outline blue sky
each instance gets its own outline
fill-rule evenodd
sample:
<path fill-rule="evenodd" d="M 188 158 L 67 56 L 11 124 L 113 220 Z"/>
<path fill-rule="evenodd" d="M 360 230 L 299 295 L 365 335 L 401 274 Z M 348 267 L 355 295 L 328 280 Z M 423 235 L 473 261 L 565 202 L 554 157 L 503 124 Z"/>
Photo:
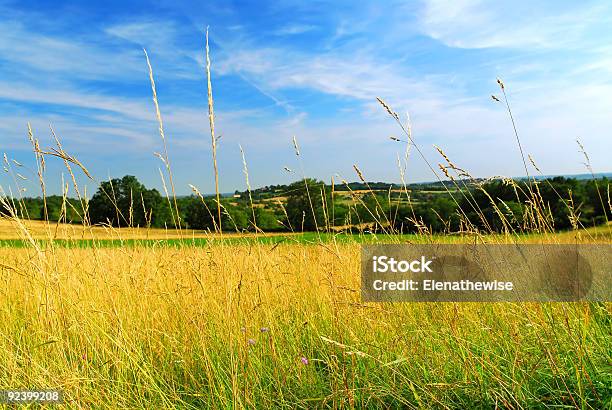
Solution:
<path fill-rule="evenodd" d="M 375 100 L 380 95 L 403 117 L 410 115 L 414 139 L 433 165 L 441 161 L 432 145 L 439 145 L 457 164 L 478 176 L 523 176 L 523 166 L 504 107 L 491 99 L 490 94 L 499 94 L 496 77 L 505 80 L 523 144 L 545 174 L 586 172 L 575 139 L 579 137 L 588 151 L 595 171 L 610 172 L 612 109 L 612 6 L 608 2 L 512 1 L 489 2 L 480 0 L 384 2 L 307 1 L 238 2 L 224 1 L 90 2 L 0 1 L 0 145 L 7 156 L 31 168 L 34 160 L 27 141 L 27 121 L 31 123 L 43 147 L 52 145 L 48 124 L 55 128 L 68 152 L 78 157 L 99 181 L 132 173 L 148 185 L 161 188 L 158 168 L 163 165 L 153 154 L 162 150 L 142 47 L 146 48 L 153 64 L 178 193 L 189 193 L 188 183 L 208 193 L 213 190 L 204 65 L 204 29 L 209 25 L 219 153 L 220 181 L 223 192 L 245 189 L 239 145 L 244 147 L 252 186 L 285 183 L 301 177 L 291 141 L 294 134 L 300 144 L 305 175 L 319 178 L 357 180 L 352 167 L 356 163 L 369 180 L 399 181 L 397 158 L 406 147 L 387 138 L 400 135 L 397 127 Z M 409 182 L 436 180 L 422 160 L 412 151 L 405 176 Z M 50 192 L 61 192 L 62 163 L 50 159 L 47 177 Z M 21 181 L 31 195 L 39 194 L 33 182 Z M 4 173 L 0 182 L 6 191 L 12 180 Z M 18 171 L 30 180 L 35 176 L 26 167 Z M 97 183 L 82 180 L 92 192 Z"/>

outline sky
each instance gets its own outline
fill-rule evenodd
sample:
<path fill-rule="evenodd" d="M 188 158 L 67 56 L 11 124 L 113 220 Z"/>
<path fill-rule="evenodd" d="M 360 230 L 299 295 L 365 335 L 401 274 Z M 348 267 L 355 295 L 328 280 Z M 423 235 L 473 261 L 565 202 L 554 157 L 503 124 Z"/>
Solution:
<path fill-rule="evenodd" d="M 525 155 L 530 154 L 543 174 L 587 173 L 576 139 L 583 143 L 595 172 L 609 172 L 612 149 L 612 3 L 604 1 L 482 1 L 478 0 L 372 1 L 223 1 L 191 2 L 182 0 L 89 2 L 0 0 L 0 145 L 18 178 L 2 172 L 0 183 L 6 193 L 24 187 L 28 196 L 39 195 L 33 154 L 26 134 L 29 122 L 42 148 L 52 147 L 51 125 L 68 153 L 78 158 L 90 171 L 95 181 L 76 175 L 92 194 L 100 181 L 129 174 L 137 176 L 145 185 L 162 190 L 159 159 L 154 154 L 162 151 L 143 48 L 147 49 L 153 68 L 177 194 L 190 194 L 189 183 L 207 193 L 214 192 L 204 53 L 205 29 L 209 27 L 213 92 L 218 142 L 219 179 L 222 193 L 246 189 L 240 145 L 244 151 L 252 187 L 291 182 L 305 176 L 326 180 L 358 180 L 352 165 L 357 165 L 369 181 L 400 181 L 397 157 L 403 157 L 408 144 L 391 140 L 390 136 L 406 139 L 401 130 L 375 99 L 379 96 L 397 112 L 404 124 L 409 116 L 413 140 L 434 170 L 442 159 L 433 146 L 440 146 L 455 164 L 477 177 L 526 175 L 506 107 L 490 98 L 492 94 L 502 98 L 496 79 L 503 79 Z M 437 180 L 415 148 L 411 148 L 405 175 L 407 182 Z M 62 161 L 48 157 L 46 175 L 48 193 L 61 193 L 62 180 L 69 181 Z M 301 154 L 296 158 L 292 142 L 295 135 Z M 538 174 L 529 162 L 530 173 Z"/>

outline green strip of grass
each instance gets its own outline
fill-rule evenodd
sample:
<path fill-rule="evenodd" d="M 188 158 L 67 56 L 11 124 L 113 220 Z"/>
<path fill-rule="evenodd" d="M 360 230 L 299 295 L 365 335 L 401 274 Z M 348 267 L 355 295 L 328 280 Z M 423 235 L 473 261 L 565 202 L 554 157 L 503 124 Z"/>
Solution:
<path fill-rule="evenodd" d="M 283 243 L 292 244 L 314 244 L 334 241 L 342 243 L 373 243 L 390 242 L 394 243 L 419 240 L 416 235 L 373 235 L 314 233 L 310 232 L 297 235 L 279 235 L 248 237 L 204 238 L 164 239 L 71 239 L 35 240 L 38 246 L 45 248 L 52 244 L 56 247 L 63 248 L 90 248 L 94 247 L 103 248 L 130 247 L 147 247 L 170 246 L 175 247 L 192 246 L 199 247 L 222 244 L 231 245 L 244 245 L 255 244 L 274 245 Z M 29 241 L 17 239 L 2 239 L 0 243 L 0 247 L 9 248 L 23 248 L 32 246 Z"/>
<path fill-rule="evenodd" d="M 282 243 L 312 245 L 333 242 L 345 244 L 394 243 L 427 243 L 431 242 L 454 243 L 466 243 L 466 236 L 437 234 L 431 235 L 403 234 L 375 234 L 327 233 L 306 232 L 294 235 L 279 233 L 266 236 L 230 236 L 210 238 L 136 239 L 74 239 L 36 240 L 37 245 L 45 249 L 51 244 L 56 247 L 63 248 L 82 248 L 157 247 L 163 246 L 178 247 L 202 247 L 212 245 L 249 245 L 253 244 L 274 245 Z M 610 241 L 609 227 L 602 226 L 585 231 L 589 237 L 603 241 Z M 17 239 L 0 239 L 0 248 L 24 248 L 33 246 L 29 241 Z M 513 240 L 524 240 L 532 238 L 544 237 L 544 234 L 534 233 L 525 233 L 516 236 L 512 236 Z M 488 238 L 498 237 L 503 238 L 504 234 L 488 234 Z M 570 232 L 558 232 L 554 235 L 564 235 Z"/>

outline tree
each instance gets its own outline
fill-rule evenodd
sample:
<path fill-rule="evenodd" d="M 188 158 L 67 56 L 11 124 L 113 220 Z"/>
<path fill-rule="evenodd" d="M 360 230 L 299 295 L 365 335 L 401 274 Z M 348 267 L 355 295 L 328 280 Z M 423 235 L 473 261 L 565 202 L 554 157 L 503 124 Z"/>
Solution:
<path fill-rule="evenodd" d="M 333 205 L 330 217 L 333 219 L 333 226 L 343 226 L 348 224 L 350 216 L 350 210 L 348 206 L 336 200 Z"/>
<path fill-rule="evenodd" d="M 388 200 L 381 195 L 374 193 L 369 193 L 369 192 L 362 196 L 360 201 L 356 204 L 355 209 L 357 220 L 362 223 L 370 223 L 374 222 L 384 225 L 388 218 Z"/>
<path fill-rule="evenodd" d="M 312 179 L 306 179 L 303 181 L 294 182 L 288 186 L 288 197 L 286 207 L 288 217 L 288 221 L 293 229 L 297 231 L 312 231 L 317 229 L 324 229 L 326 224 L 324 206 L 324 194 L 326 204 L 330 204 L 330 197 L 329 193 L 325 191 L 325 186 L 323 182 Z"/>
<path fill-rule="evenodd" d="M 185 214 L 184 219 L 187 225 L 191 229 L 199 229 L 203 230 L 206 229 L 215 230 L 215 224 L 216 220 L 212 213 L 216 208 L 216 204 L 211 200 L 205 199 L 203 203 L 200 198 L 194 196 L 190 196 L 185 207 Z"/>
<path fill-rule="evenodd" d="M 457 214 L 457 206 L 453 200 L 445 194 L 434 194 L 433 197 L 426 202 L 414 204 L 412 207 L 405 205 L 401 205 L 394 213 L 394 222 L 396 231 L 404 233 L 418 231 L 417 224 L 422 224 L 431 232 L 438 232 L 453 231 L 459 228 L 459 218 Z"/>
<path fill-rule="evenodd" d="M 249 218 L 247 213 L 245 209 L 239 206 L 228 204 L 223 204 L 222 209 L 222 227 L 224 231 L 242 231 L 247 229 L 249 225 Z"/>
<path fill-rule="evenodd" d="M 109 223 L 113 226 L 148 226 L 161 227 L 173 224 L 171 214 L 167 201 L 156 189 L 148 189 L 133 176 L 128 175 L 120 179 L 102 182 L 97 191 L 89 202 L 89 213 L 92 223 Z"/>
<path fill-rule="evenodd" d="M 258 207 L 254 210 L 255 214 L 255 221 L 258 228 L 264 231 L 274 231 L 279 230 L 284 227 L 278 222 L 278 218 L 272 210 L 268 210 L 264 208 Z M 250 228 L 253 228 L 252 214 L 250 214 Z"/>
<path fill-rule="evenodd" d="M 198 197 L 192 196 L 186 201 L 185 220 L 186 224 L 190 229 L 207 230 L 213 231 L 217 229 L 217 225 L 216 208 L 217 210 L 216 200 L 208 197 L 203 200 Z M 249 217 L 246 208 L 238 204 L 233 205 L 227 202 L 221 201 L 222 207 L 221 227 L 225 231 L 240 231 L 248 229 L 249 225 Z"/>

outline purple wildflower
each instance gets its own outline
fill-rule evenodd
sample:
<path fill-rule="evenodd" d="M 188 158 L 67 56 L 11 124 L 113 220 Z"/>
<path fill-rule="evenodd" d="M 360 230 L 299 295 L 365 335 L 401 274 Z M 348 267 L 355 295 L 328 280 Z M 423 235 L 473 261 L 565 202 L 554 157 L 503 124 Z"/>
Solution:
<path fill-rule="evenodd" d="M 307 365 L 309 364 L 309 360 L 305 357 L 301 357 L 301 361 L 303 365 Z"/>
<path fill-rule="evenodd" d="M 248 344 L 251 345 L 255 345 L 256 341 L 253 339 L 249 338 L 247 341 Z"/>

